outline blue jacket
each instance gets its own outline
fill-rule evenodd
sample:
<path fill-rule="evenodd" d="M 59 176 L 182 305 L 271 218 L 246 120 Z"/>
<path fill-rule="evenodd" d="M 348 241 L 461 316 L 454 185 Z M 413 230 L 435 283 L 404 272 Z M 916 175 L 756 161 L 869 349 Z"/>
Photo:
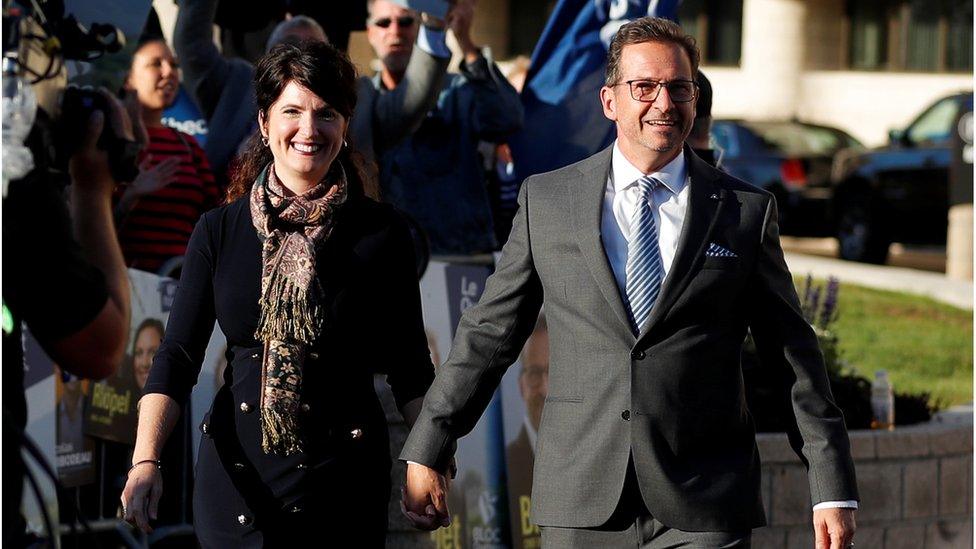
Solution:
<path fill-rule="evenodd" d="M 494 251 L 497 247 L 483 165 L 478 150 L 479 141 L 503 142 L 522 125 L 523 111 L 519 95 L 490 60 L 480 57 L 474 64 L 461 63 L 460 74 L 450 74 L 436 104 L 414 134 L 380 157 L 380 181 L 384 198 L 414 218 L 428 233 L 433 254 L 469 254 Z M 374 86 L 383 93 L 383 86 L 378 74 L 373 80 Z"/>

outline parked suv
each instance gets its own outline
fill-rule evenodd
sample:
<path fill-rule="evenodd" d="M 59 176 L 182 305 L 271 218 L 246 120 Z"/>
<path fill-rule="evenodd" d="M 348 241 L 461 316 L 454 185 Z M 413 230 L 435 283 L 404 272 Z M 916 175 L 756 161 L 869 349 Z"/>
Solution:
<path fill-rule="evenodd" d="M 967 91 L 939 99 L 927 108 L 903 130 L 891 130 L 888 145 L 871 151 L 839 154 L 834 169 L 835 186 L 833 210 L 833 220 L 841 258 L 850 260 L 884 264 L 891 241 L 912 244 L 945 244 L 948 220 L 948 176 L 952 153 L 952 137 L 960 112 L 973 110 L 973 91 Z"/>
<path fill-rule="evenodd" d="M 730 174 L 772 192 L 777 198 L 781 233 L 799 236 L 833 236 L 833 229 L 829 209 L 832 194 L 831 171 L 834 155 L 841 149 L 864 150 L 863 146 L 854 138 L 840 129 L 795 121 L 749 121 L 730 119 L 718 119 L 713 122 L 711 136 L 721 155 L 720 167 Z"/>

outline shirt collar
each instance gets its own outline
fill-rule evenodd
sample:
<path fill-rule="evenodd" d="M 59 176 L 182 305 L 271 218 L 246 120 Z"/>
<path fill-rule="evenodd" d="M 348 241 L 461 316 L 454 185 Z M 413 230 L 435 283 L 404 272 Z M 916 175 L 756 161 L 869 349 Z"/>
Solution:
<path fill-rule="evenodd" d="M 649 174 L 645 174 L 632 164 L 624 155 L 615 140 L 612 151 L 611 172 L 614 189 L 618 194 L 645 175 L 650 175 L 662 182 L 674 195 L 679 194 L 686 184 L 687 178 L 687 165 L 684 155 L 683 148 L 675 158 L 658 171 Z"/>

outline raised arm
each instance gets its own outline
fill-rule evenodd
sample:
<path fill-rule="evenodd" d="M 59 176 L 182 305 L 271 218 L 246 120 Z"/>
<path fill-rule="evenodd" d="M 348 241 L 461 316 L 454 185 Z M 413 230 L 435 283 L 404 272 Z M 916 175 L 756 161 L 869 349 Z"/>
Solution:
<path fill-rule="evenodd" d="M 188 89 L 195 98 L 208 121 L 213 115 L 223 87 L 227 80 L 231 62 L 223 56 L 215 44 L 213 29 L 218 0 L 181 0 L 173 37 L 175 52 L 181 64 L 183 80 Z"/>

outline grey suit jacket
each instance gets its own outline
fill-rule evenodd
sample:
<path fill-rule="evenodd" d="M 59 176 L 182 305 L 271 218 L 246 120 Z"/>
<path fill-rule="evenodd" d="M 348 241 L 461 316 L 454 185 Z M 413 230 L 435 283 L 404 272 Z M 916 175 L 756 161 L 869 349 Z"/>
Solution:
<path fill-rule="evenodd" d="M 537 442 L 532 499 L 532 518 L 542 526 L 593 527 L 606 522 L 619 500 L 629 459 L 633 458 L 641 493 L 651 515 L 670 527 L 691 531 L 743 530 L 765 524 L 760 492 L 760 467 L 752 419 L 745 403 L 739 355 L 748 326 L 765 355 L 780 358 L 793 404 L 796 430 L 790 441 L 808 468 L 812 502 L 858 499 L 844 420 L 833 400 L 815 335 L 804 318 L 780 247 L 775 202 L 768 193 L 713 169 L 685 148 L 691 178 L 689 208 L 675 259 L 647 324 L 635 335 L 603 249 L 600 233 L 601 206 L 610 165 L 610 148 L 569 167 L 526 179 L 519 196 L 520 206 L 510 238 L 478 304 L 463 313 L 449 359 L 440 368 L 400 457 L 443 470 L 452 455 L 455 441 L 474 427 L 506 368 L 515 360 L 533 326 L 540 306 L 544 300 L 550 338 L 549 390 Z M 706 249 L 714 242 L 736 253 L 738 257 L 705 257 Z"/>

